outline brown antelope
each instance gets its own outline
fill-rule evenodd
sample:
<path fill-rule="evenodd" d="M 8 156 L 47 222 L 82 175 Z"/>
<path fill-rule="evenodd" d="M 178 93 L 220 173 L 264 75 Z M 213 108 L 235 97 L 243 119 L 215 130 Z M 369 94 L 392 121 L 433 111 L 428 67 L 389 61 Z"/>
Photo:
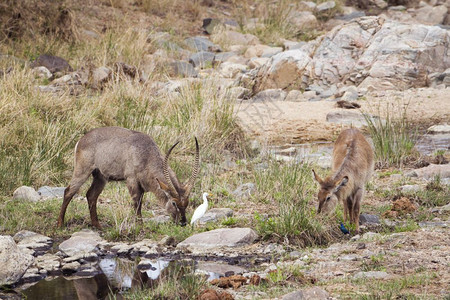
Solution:
<path fill-rule="evenodd" d="M 178 143 L 173 144 L 164 158 L 151 137 L 143 133 L 119 127 L 95 128 L 83 136 L 75 146 L 75 163 L 73 175 L 69 185 L 65 190 L 64 197 L 58 221 L 58 226 L 63 227 L 66 209 L 72 198 L 78 191 L 84 182 L 92 175 L 93 181 L 86 195 L 88 203 L 92 225 L 100 229 L 96 208 L 98 198 L 108 181 L 126 181 L 138 218 L 141 218 L 141 209 L 143 194 L 148 191 L 153 192 L 159 200 L 165 204 L 165 208 L 172 216 L 175 222 L 179 220 L 182 226 L 186 225 L 185 211 L 189 203 L 189 197 L 199 170 L 199 148 L 197 139 L 195 139 L 196 145 L 196 152 L 194 165 L 191 176 L 185 184 L 180 183 L 175 174 L 168 165 L 168 159 L 171 152 Z"/>
<path fill-rule="evenodd" d="M 365 191 L 365 183 L 370 179 L 374 166 L 374 156 L 372 148 L 360 131 L 357 129 L 351 128 L 341 132 L 334 145 L 333 153 L 332 174 L 327 177 L 323 180 L 313 171 L 315 180 L 320 184 L 320 189 L 318 195 L 319 204 L 318 209 L 318 213 L 329 213 L 333 211 L 339 201 L 343 201 L 344 211 L 344 222 L 349 218 L 351 223 L 355 224 L 356 232 L 359 232 L 359 223 L 360 203 Z"/>

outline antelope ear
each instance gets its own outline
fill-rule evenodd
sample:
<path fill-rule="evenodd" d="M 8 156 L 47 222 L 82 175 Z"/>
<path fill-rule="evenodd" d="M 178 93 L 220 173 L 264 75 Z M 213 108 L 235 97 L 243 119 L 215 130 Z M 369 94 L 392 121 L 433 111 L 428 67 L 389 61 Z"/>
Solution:
<path fill-rule="evenodd" d="M 323 182 L 323 180 L 318 176 L 314 170 L 312 170 L 314 178 L 319 184 L 322 184 Z"/>
<path fill-rule="evenodd" d="M 335 192 L 338 192 L 341 188 L 341 187 L 345 186 L 348 182 L 348 176 L 344 176 L 338 183 L 335 188 Z"/>

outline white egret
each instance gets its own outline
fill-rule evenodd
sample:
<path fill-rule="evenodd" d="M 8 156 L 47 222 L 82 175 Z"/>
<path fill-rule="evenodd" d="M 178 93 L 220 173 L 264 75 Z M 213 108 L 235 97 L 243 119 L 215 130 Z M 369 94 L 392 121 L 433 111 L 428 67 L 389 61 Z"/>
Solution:
<path fill-rule="evenodd" d="M 204 202 L 195 210 L 190 222 L 191 224 L 192 225 L 203 216 L 206 212 L 208 208 L 208 203 L 207 196 L 211 196 L 210 194 L 205 192 L 204 194 L 203 192 L 203 200 Z"/>

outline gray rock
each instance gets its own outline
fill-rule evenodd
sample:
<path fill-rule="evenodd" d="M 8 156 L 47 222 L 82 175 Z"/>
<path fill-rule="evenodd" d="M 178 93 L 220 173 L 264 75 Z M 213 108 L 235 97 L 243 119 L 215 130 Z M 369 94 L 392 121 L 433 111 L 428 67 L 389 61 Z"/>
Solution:
<path fill-rule="evenodd" d="M 204 20 L 203 18 L 203 23 L 202 28 L 209 34 L 213 34 L 215 30 L 216 30 L 222 26 L 223 26 L 222 20 L 210 18 L 205 18 Z"/>
<path fill-rule="evenodd" d="M 52 78 L 53 74 L 45 67 L 44 66 L 40 66 L 32 69 L 34 74 L 41 78 L 48 79 Z"/>
<path fill-rule="evenodd" d="M 254 194 L 254 193 L 256 190 L 256 185 L 253 183 L 246 183 L 241 185 L 232 192 L 232 194 L 235 198 L 240 199 L 247 198 Z"/>
<path fill-rule="evenodd" d="M 318 21 L 315 15 L 310 11 L 292 11 L 288 16 L 288 22 L 295 26 L 297 30 L 304 30 L 317 28 L 318 24 Z"/>
<path fill-rule="evenodd" d="M 31 250 L 35 253 L 45 252 L 51 248 L 53 244 L 53 240 L 49 237 L 31 231 L 23 230 L 14 235 L 14 239 L 20 249 L 27 248 Z"/>
<path fill-rule="evenodd" d="M 230 58 L 237 55 L 237 53 L 235 52 L 219 52 L 221 53 L 216 53 L 213 62 L 213 66 L 215 66 L 223 62 L 225 62 Z"/>
<path fill-rule="evenodd" d="M 149 220 L 158 224 L 168 223 L 171 222 L 171 217 L 167 215 L 158 215 L 156 216 L 149 219 Z"/>
<path fill-rule="evenodd" d="M 316 11 L 319 12 L 323 12 L 328 11 L 334 8 L 336 5 L 335 1 L 326 1 L 328 2 L 324 2 L 316 6 Z"/>
<path fill-rule="evenodd" d="M 404 185 L 400 187 L 402 193 L 412 193 L 417 192 L 422 190 L 421 186 L 419 185 Z"/>
<path fill-rule="evenodd" d="M 222 52 L 221 51 L 220 47 L 213 43 L 211 41 L 204 37 L 196 36 L 197 37 L 192 37 L 185 39 L 185 43 L 192 49 L 198 52 L 199 51 L 220 52 Z"/>
<path fill-rule="evenodd" d="M 335 28 L 321 38 L 310 42 L 299 49 L 286 51 L 273 56 L 269 63 L 259 69 L 254 76 L 254 92 L 273 88 L 290 89 L 295 86 L 297 89 L 309 87 L 313 83 L 326 88 L 331 85 L 343 82 L 350 82 L 362 89 L 395 89 L 402 90 L 412 87 L 428 86 L 428 74 L 435 72 L 441 73 L 450 67 L 450 58 L 446 55 L 440 55 L 436 53 L 447 53 L 450 45 L 450 31 L 434 26 L 401 23 L 379 17 L 370 16 L 356 19 Z M 419 53 L 431 53 L 427 59 Z M 398 68 L 399 63 L 406 68 Z M 447 41 L 442 44 L 437 41 Z"/>
<path fill-rule="evenodd" d="M 177 245 L 177 248 L 186 248 L 200 250 L 209 250 L 220 247 L 236 247 L 248 245 L 253 243 L 258 236 L 251 228 L 222 228 L 214 230 L 193 235 Z"/>
<path fill-rule="evenodd" d="M 354 101 L 358 99 L 358 91 L 356 87 L 355 86 L 351 86 L 345 91 L 341 99 L 343 100 L 350 101 Z"/>
<path fill-rule="evenodd" d="M 59 250 L 66 254 L 68 256 L 73 256 L 82 253 L 87 253 L 95 251 L 102 240 L 98 233 L 90 230 L 81 230 L 83 231 L 73 233 L 70 239 L 63 242 L 59 245 Z"/>
<path fill-rule="evenodd" d="M 281 300 L 326 300 L 330 297 L 328 293 L 323 289 L 319 287 L 313 287 L 308 289 L 292 292 L 283 296 Z"/>
<path fill-rule="evenodd" d="M 242 45 L 247 46 L 260 44 L 259 39 L 255 36 L 251 34 L 243 34 L 239 32 L 228 30 L 220 32 L 214 34 L 213 37 L 216 40 L 220 40 L 231 45 Z"/>
<path fill-rule="evenodd" d="M 450 203 L 445 205 L 444 206 L 432 208 L 431 212 L 436 213 L 436 212 L 439 213 L 449 212 L 450 210 Z"/>
<path fill-rule="evenodd" d="M 22 282 L 27 283 L 38 281 L 42 279 L 43 277 L 43 276 L 39 271 L 37 268 L 29 268 L 22 277 L 21 280 Z"/>
<path fill-rule="evenodd" d="M 40 269 L 42 269 L 46 271 L 47 272 L 52 272 L 56 271 L 60 268 L 61 264 L 61 258 L 53 254 L 47 253 L 46 254 L 36 257 L 35 265 Z"/>
<path fill-rule="evenodd" d="M 286 97 L 287 93 L 281 89 L 267 89 L 256 94 L 252 99 L 252 101 L 257 102 L 266 102 L 284 101 Z"/>
<path fill-rule="evenodd" d="M 36 202 L 40 200 L 40 196 L 36 190 L 34 188 L 26 186 L 22 186 L 18 188 L 13 192 L 13 199 L 20 199 L 29 201 Z"/>
<path fill-rule="evenodd" d="M 78 271 L 80 269 L 81 265 L 79 262 L 75 261 L 68 263 L 63 265 L 61 269 L 63 273 L 72 273 Z"/>
<path fill-rule="evenodd" d="M 427 221 L 423 222 L 419 222 L 418 224 L 421 228 L 432 227 L 436 227 L 447 228 L 448 226 L 448 222 L 438 221 Z"/>
<path fill-rule="evenodd" d="M 73 69 L 66 60 L 60 57 L 44 54 L 45 55 L 41 55 L 29 65 L 33 68 L 37 67 L 42 66 L 46 67 L 51 73 L 62 72 L 71 72 L 74 70 Z"/>
<path fill-rule="evenodd" d="M 354 275 L 353 278 L 358 279 L 362 278 L 375 279 L 390 279 L 391 277 L 389 274 L 383 271 L 369 271 L 367 272 L 359 272 Z"/>
<path fill-rule="evenodd" d="M 427 131 L 430 133 L 450 133 L 450 125 L 446 124 L 437 124 L 439 125 L 434 125 L 428 128 Z"/>
<path fill-rule="evenodd" d="M 63 198 L 65 189 L 65 187 L 58 187 L 42 186 L 37 191 L 41 198 L 45 199 L 50 198 Z"/>
<path fill-rule="evenodd" d="M 215 54 L 211 52 L 203 51 L 201 51 L 194 54 L 189 58 L 189 62 L 195 67 L 205 68 L 210 67 L 212 67 Z"/>
<path fill-rule="evenodd" d="M 0 286 L 10 285 L 19 281 L 26 271 L 32 264 L 34 260 L 33 256 L 24 253 L 16 244 L 11 236 L 0 236 Z"/>
<path fill-rule="evenodd" d="M 299 90 L 292 90 L 290 91 L 289 91 L 284 101 L 293 102 L 304 102 L 309 100 L 309 97 L 303 93 Z M 313 92 L 314 94 L 315 97 L 315 92 Z"/>
<path fill-rule="evenodd" d="M 209 273 L 213 273 L 217 278 L 220 277 L 224 277 L 226 273 L 238 274 L 242 274 L 246 272 L 247 272 L 247 270 L 241 267 L 232 265 L 214 262 L 202 262 L 200 261 L 196 267 L 197 269 L 205 271 Z"/>
<path fill-rule="evenodd" d="M 102 66 L 104 67 L 100 67 L 93 70 L 92 79 L 92 86 L 95 88 L 102 88 L 105 83 L 110 79 L 111 75 L 112 72 L 110 68 L 106 67 Z"/>
<path fill-rule="evenodd" d="M 442 24 L 447 14 L 448 10 L 446 6 L 445 5 L 433 6 L 426 5 L 422 7 L 415 10 L 416 15 L 415 18 L 418 21 L 424 24 L 433 25 Z"/>
<path fill-rule="evenodd" d="M 248 66 L 243 64 L 233 63 L 228 61 L 221 64 L 220 67 L 219 71 L 222 76 L 226 78 L 235 78 L 244 72 L 248 69 Z"/>
<path fill-rule="evenodd" d="M 450 178 L 450 164 L 440 165 L 431 164 L 428 166 L 423 168 L 417 169 L 414 170 L 406 174 L 406 176 L 411 177 L 417 177 L 425 179 L 432 179 L 436 177 L 436 176 L 440 176 L 441 179 Z"/>
<path fill-rule="evenodd" d="M 375 215 L 365 214 L 367 213 L 362 213 L 361 215 L 360 213 L 359 220 L 360 224 L 381 224 L 379 217 Z"/>
<path fill-rule="evenodd" d="M 209 210 L 197 221 L 201 224 L 204 224 L 208 222 L 216 222 L 222 219 L 233 216 L 233 210 L 229 208 L 213 208 Z"/>
<path fill-rule="evenodd" d="M 198 76 L 198 72 L 194 69 L 193 65 L 187 62 L 183 61 L 176 61 L 169 64 L 169 73 L 171 76 L 190 77 L 196 77 Z"/>

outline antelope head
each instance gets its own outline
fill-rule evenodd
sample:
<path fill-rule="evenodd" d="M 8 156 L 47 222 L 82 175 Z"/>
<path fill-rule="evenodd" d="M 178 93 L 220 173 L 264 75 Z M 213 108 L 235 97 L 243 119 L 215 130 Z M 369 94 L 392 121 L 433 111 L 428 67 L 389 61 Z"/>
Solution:
<path fill-rule="evenodd" d="M 329 177 L 323 180 L 316 174 L 314 170 L 312 170 L 315 180 L 320 184 L 320 189 L 318 193 L 318 198 L 319 204 L 317 213 L 330 213 L 334 210 L 338 203 L 339 199 L 337 194 L 342 187 L 346 185 L 349 177 L 345 176 L 338 180 L 331 179 Z"/>
<path fill-rule="evenodd" d="M 176 147 L 179 142 L 175 143 L 168 151 L 163 162 L 163 168 L 165 183 L 157 179 L 160 187 L 167 196 L 166 209 L 171 215 L 175 222 L 179 221 L 181 226 L 185 226 L 187 222 L 186 215 L 186 209 L 189 204 L 189 197 L 199 172 L 199 147 L 197 139 L 195 137 L 196 149 L 194 164 L 190 178 L 183 185 L 176 179 L 172 180 L 169 174 L 168 160 L 172 150 Z"/>

